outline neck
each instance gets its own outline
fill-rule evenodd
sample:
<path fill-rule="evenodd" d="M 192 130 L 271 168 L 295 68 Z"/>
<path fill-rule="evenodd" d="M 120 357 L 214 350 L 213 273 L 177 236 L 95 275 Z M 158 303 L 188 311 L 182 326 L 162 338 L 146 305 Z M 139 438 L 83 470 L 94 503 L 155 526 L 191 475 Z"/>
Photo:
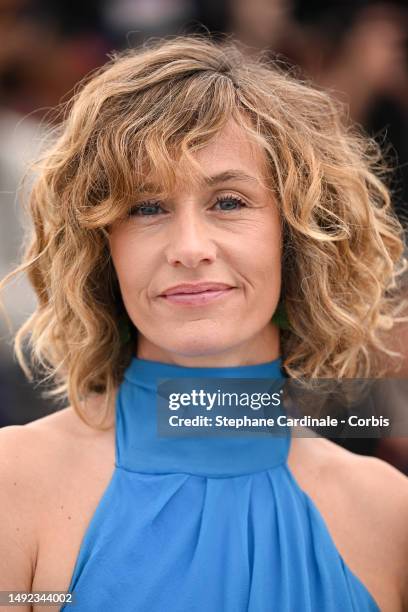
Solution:
<path fill-rule="evenodd" d="M 275 360 L 280 356 L 280 350 L 279 329 L 272 323 L 267 326 L 257 335 L 250 340 L 222 351 L 214 351 L 206 353 L 186 354 L 168 350 L 153 343 L 140 333 L 137 343 L 136 356 L 140 359 L 188 367 L 231 367 L 262 364 Z"/>

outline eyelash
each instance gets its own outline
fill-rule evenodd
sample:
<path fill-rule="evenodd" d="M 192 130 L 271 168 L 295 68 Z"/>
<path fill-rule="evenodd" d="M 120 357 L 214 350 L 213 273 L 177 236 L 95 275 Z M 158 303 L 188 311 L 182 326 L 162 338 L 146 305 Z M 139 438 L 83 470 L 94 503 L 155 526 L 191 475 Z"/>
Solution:
<path fill-rule="evenodd" d="M 147 218 L 157 216 L 152 214 L 146 215 L 137 215 L 136 213 L 144 207 L 156 207 L 160 206 L 159 202 L 152 201 L 152 202 L 148 201 L 132 206 L 127 216 L 131 217 L 138 216 Z M 214 205 L 214 206 L 220 203 L 231 200 L 239 204 L 240 208 L 246 207 L 247 206 L 242 199 L 236 196 L 232 195 L 226 195 L 224 196 L 218 197 Z M 222 210 L 218 212 L 226 213 L 231 212 L 228 210 Z M 238 209 L 229 209 L 234 212 Z"/>

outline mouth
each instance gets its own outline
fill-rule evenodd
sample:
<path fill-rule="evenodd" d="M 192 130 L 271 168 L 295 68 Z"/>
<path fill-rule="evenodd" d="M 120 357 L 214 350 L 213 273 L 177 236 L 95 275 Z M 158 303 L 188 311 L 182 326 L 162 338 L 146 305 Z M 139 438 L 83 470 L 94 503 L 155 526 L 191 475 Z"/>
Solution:
<path fill-rule="evenodd" d="M 229 288 L 207 290 L 191 293 L 174 293 L 160 296 L 162 299 L 171 304 L 175 304 L 187 306 L 200 306 L 208 304 L 214 301 L 227 296 L 236 288 L 232 287 L 227 287 Z"/>

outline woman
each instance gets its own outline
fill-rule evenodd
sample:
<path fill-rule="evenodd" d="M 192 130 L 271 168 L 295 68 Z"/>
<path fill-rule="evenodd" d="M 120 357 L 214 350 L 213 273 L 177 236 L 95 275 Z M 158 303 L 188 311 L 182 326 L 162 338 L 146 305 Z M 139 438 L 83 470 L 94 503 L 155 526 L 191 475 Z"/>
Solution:
<path fill-rule="evenodd" d="M 263 438 L 156 437 L 157 379 L 164 378 L 341 378 L 377 375 L 384 360 L 396 355 L 386 347 L 386 332 L 399 320 L 393 290 L 403 266 L 401 228 L 391 211 L 389 192 L 373 171 L 379 164 L 376 146 L 343 126 L 340 111 L 327 95 L 290 78 L 274 66 L 244 60 L 233 44 L 221 47 L 199 37 L 178 37 L 118 56 L 91 78 L 73 100 L 58 138 L 41 162 L 29 205 L 35 232 L 19 270 L 26 270 L 38 297 L 38 308 L 16 335 L 16 354 L 30 377 L 20 344 L 29 332 L 33 357 L 57 383 L 49 395 L 69 398 L 70 406 L 21 427 L 6 427 L 1 433 L 2 508 L 0 589 L 7 590 L 69 590 L 75 593 L 77 610 L 198 611 L 382 610 L 395 612 L 407 609 L 408 479 L 378 459 L 359 457 L 321 438 L 286 436 Z"/>

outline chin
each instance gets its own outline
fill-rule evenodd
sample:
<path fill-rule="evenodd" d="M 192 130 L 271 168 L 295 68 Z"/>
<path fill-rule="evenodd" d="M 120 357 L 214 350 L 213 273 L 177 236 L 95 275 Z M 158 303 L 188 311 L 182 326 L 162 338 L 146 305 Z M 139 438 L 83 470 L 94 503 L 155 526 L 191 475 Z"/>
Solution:
<path fill-rule="evenodd" d="M 184 356 L 188 356 L 192 357 L 197 356 L 206 356 L 215 355 L 227 349 L 228 347 L 221 345 L 219 341 L 213 343 L 206 341 L 204 338 L 202 342 L 186 343 L 187 342 L 180 343 L 174 347 L 172 352 L 174 352 Z"/>
<path fill-rule="evenodd" d="M 196 334 L 189 338 L 184 335 L 180 338 L 169 340 L 166 342 L 167 350 L 180 355 L 192 357 L 197 356 L 208 356 L 217 354 L 225 351 L 232 347 L 229 342 L 220 337 L 220 335 L 212 337 L 212 334 Z M 164 347 L 163 339 L 160 344 Z"/>

